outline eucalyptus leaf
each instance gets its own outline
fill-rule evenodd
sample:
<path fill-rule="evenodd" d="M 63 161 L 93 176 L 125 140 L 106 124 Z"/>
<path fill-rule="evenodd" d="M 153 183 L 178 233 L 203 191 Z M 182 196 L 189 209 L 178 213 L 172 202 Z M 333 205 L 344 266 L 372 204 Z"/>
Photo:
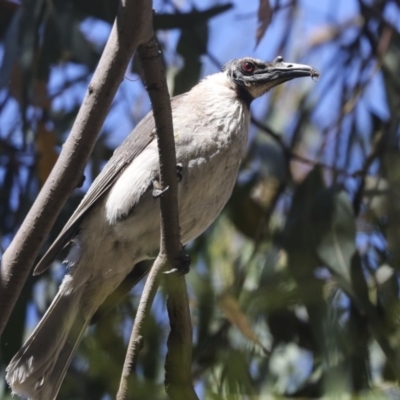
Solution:
<path fill-rule="evenodd" d="M 317 166 L 297 188 L 293 197 L 292 209 L 289 214 L 286 226 L 285 246 L 289 256 L 296 264 L 296 269 L 303 269 L 309 272 L 320 266 L 327 266 L 338 280 L 341 285 L 347 292 L 352 293 L 351 272 L 351 259 L 356 250 L 355 241 L 356 229 L 355 218 L 349 197 L 343 190 L 339 191 L 334 187 L 325 188 L 320 170 Z"/>
<path fill-rule="evenodd" d="M 353 211 L 351 202 L 347 194 L 343 191 L 337 192 L 333 187 L 322 191 L 316 198 L 314 204 L 313 211 L 323 209 L 327 213 L 316 213 L 321 219 L 320 221 L 316 220 L 313 222 L 322 224 L 323 228 L 320 233 L 320 237 L 316 239 L 316 250 L 317 254 L 324 264 L 329 267 L 347 291 L 352 292 L 351 285 L 351 259 L 356 250 L 355 242 L 356 228 L 355 217 Z"/>
<path fill-rule="evenodd" d="M 324 185 L 320 168 L 315 167 L 308 175 L 300 185 L 295 190 L 292 201 L 292 205 L 287 218 L 284 233 L 284 247 L 288 254 L 289 264 L 292 265 L 292 272 L 296 275 L 296 279 L 301 280 L 311 274 L 319 264 L 319 260 L 315 251 L 315 243 L 314 243 L 316 224 L 310 220 L 314 200 L 316 193 L 324 188 Z"/>

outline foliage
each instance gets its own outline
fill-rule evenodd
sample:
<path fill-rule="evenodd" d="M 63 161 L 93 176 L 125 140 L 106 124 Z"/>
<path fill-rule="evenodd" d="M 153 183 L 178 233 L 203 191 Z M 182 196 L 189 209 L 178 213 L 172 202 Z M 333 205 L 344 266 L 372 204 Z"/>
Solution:
<path fill-rule="evenodd" d="M 231 200 L 218 221 L 187 249 L 194 263 L 187 278 L 194 326 L 193 377 L 200 398 L 212 399 L 317 397 L 381 399 L 398 398 L 399 392 L 394 382 L 400 374 L 391 368 L 399 356 L 399 340 L 400 200 L 399 122 L 400 116 L 400 30 L 399 26 L 400 4 L 394 0 L 352 0 L 347 2 L 267 1 L 228 4 L 217 1 L 183 3 L 181 10 L 174 1 L 155 2 L 155 23 L 164 52 L 171 92 L 177 94 L 189 90 L 201 77 L 204 71 L 216 71 L 226 59 L 245 55 L 283 55 L 286 60 L 311 64 L 323 72 L 319 83 L 301 80 L 278 87 L 272 94 L 254 104 L 255 117 L 248 153 Z M 48 175 L 79 108 L 81 99 L 100 56 L 118 1 L 0 1 L 0 33 L 2 60 L 0 71 L 0 247 L 7 247 Z M 104 399 L 116 396 L 127 343 L 141 288 L 140 283 L 126 300 L 89 330 L 67 375 L 59 399 Z M 86 181 L 72 195 L 48 239 L 50 244 L 116 146 L 148 109 L 147 95 L 138 78 L 141 70 L 132 62 L 86 172 Z M 1 341 L 0 371 L 2 371 L 52 299 L 63 274 L 62 255 L 49 272 L 28 281 Z M 165 297 L 159 293 L 146 327 L 144 347 L 138 360 L 138 377 L 131 399 L 166 399 L 163 384 L 165 345 L 169 327 L 165 311 Z M 235 30 L 245 39 L 244 45 L 228 40 Z M 224 28 L 222 21 L 234 21 Z"/>

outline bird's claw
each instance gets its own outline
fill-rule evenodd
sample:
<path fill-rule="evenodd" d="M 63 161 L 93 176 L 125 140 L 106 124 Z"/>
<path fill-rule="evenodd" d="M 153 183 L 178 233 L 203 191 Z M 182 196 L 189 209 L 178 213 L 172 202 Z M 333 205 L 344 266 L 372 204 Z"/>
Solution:
<path fill-rule="evenodd" d="M 158 182 L 155 178 L 152 182 L 153 189 L 152 194 L 153 198 L 158 198 L 162 196 L 169 188 L 169 186 L 162 188 L 160 187 Z"/>
<path fill-rule="evenodd" d="M 178 257 L 177 262 L 177 266 L 169 270 L 163 273 L 168 275 L 171 274 L 176 273 L 180 275 L 186 275 L 190 270 L 191 261 L 191 257 L 189 255 L 182 252 L 180 256 Z"/>
<path fill-rule="evenodd" d="M 152 194 L 153 198 L 158 198 L 162 196 L 169 188 L 169 186 L 162 188 L 161 188 L 158 180 L 157 178 L 152 180 L 152 185 L 153 189 Z M 176 165 L 177 177 L 179 183 L 182 180 L 182 176 L 183 166 L 180 162 Z"/>

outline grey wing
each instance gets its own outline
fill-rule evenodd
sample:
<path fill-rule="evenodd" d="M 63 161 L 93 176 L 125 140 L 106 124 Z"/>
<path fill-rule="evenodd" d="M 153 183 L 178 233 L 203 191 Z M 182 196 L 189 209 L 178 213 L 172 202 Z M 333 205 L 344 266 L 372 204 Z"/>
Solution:
<path fill-rule="evenodd" d="M 83 199 L 58 236 L 45 254 L 38 263 L 34 271 L 34 275 L 39 275 L 45 271 L 56 256 L 75 235 L 84 216 L 91 208 L 110 188 L 124 170 L 132 161 L 136 157 L 155 139 L 155 126 L 152 112 L 150 112 L 137 126 L 117 149 L 102 171 L 94 181 Z"/>
<path fill-rule="evenodd" d="M 102 171 L 94 181 L 83 199 L 58 236 L 38 263 L 34 271 L 34 275 L 39 275 L 45 271 L 56 256 L 75 235 L 84 216 L 99 199 L 106 194 L 114 183 L 125 169 L 155 138 L 155 124 L 152 112 L 149 112 L 116 150 Z M 182 94 L 171 99 L 172 106 L 176 107 L 185 101 L 186 94 Z"/>

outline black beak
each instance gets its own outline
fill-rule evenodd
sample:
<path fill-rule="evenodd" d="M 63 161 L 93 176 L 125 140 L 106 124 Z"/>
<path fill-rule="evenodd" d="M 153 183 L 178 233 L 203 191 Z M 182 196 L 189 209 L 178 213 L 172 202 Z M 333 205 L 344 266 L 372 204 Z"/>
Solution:
<path fill-rule="evenodd" d="M 316 69 L 312 67 L 307 65 L 291 63 L 287 63 L 283 62 L 283 58 L 279 56 L 271 63 L 267 63 L 265 70 L 261 70 L 253 76 L 258 83 L 266 82 L 270 83 L 271 87 L 290 80 L 292 79 L 309 76 L 314 79 L 319 79 L 320 73 Z"/>

